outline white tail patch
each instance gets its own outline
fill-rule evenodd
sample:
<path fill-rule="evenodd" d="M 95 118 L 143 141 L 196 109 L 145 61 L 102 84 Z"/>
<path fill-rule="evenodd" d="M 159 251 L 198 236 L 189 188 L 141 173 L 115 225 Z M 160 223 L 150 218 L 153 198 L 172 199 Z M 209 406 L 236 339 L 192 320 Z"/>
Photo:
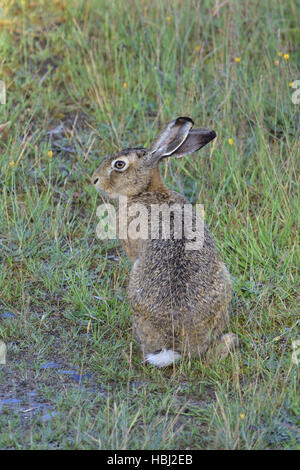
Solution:
<path fill-rule="evenodd" d="M 146 355 L 146 361 L 155 366 L 160 367 L 165 367 L 179 360 L 181 356 L 179 353 L 170 349 L 168 350 L 165 349 L 161 351 L 162 352 L 152 354 L 152 353 Z"/>

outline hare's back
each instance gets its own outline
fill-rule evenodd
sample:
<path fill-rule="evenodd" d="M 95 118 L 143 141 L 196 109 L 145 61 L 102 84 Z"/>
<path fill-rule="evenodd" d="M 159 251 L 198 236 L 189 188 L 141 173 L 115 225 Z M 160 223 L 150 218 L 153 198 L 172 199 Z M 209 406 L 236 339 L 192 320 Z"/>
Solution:
<path fill-rule="evenodd" d="M 210 295 L 215 295 L 216 291 L 222 290 L 222 283 L 226 282 L 224 277 L 223 266 L 218 257 L 214 242 L 208 230 L 205 227 L 204 234 L 204 243 L 200 250 L 186 250 L 186 239 L 172 240 L 149 240 L 139 258 L 138 275 L 140 286 L 147 296 L 151 297 L 154 302 L 156 298 L 161 303 L 163 298 L 166 304 L 179 305 L 197 303 L 200 299 L 204 299 Z"/>

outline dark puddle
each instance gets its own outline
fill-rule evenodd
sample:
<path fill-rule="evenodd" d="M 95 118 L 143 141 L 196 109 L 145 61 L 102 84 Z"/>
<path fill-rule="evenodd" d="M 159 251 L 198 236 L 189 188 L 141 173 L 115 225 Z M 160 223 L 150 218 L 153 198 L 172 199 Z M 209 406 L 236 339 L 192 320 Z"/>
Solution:
<path fill-rule="evenodd" d="M 34 416 L 41 415 L 41 422 L 46 422 L 56 415 L 55 413 L 50 405 L 42 401 L 39 397 L 37 392 L 29 392 L 26 398 L 8 398 L 0 399 L 0 413 L 6 411 L 14 411 L 18 413 L 24 421 L 25 421 Z"/>
<path fill-rule="evenodd" d="M 14 313 L 7 311 L 4 312 L 0 314 L 0 318 L 5 319 L 12 318 L 16 318 L 16 315 Z"/>
<path fill-rule="evenodd" d="M 48 362 L 41 365 L 42 370 L 43 369 L 57 369 L 57 373 L 60 374 L 69 376 L 73 381 L 80 384 L 81 382 L 88 381 L 92 378 L 92 374 L 82 374 L 84 373 L 78 371 L 78 367 L 74 365 L 74 369 L 66 370 L 62 368 L 62 365 L 54 362 Z"/>
<path fill-rule="evenodd" d="M 42 370 L 43 369 L 57 368 L 61 367 L 60 364 L 53 362 L 48 362 L 41 365 Z"/>
<path fill-rule="evenodd" d="M 34 390 L 27 390 L 24 394 L 24 390 L 21 398 L 17 396 L 16 390 L 10 391 L 5 392 L 4 396 L 0 394 L 0 413 L 16 412 L 21 418 L 23 422 L 35 416 L 40 416 L 41 422 L 47 422 L 57 415 L 52 406 L 48 403 Z M 76 388 L 83 389 L 84 385 L 89 385 L 90 389 L 90 382 L 93 376 L 89 373 L 85 374 L 75 365 L 71 370 L 61 364 L 50 361 L 40 365 L 40 370 L 49 370 L 49 374 L 53 370 L 52 384 L 56 381 L 59 385 L 62 377 L 68 377 Z M 43 379 L 39 381 L 43 384 Z"/>
<path fill-rule="evenodd" d="M 60 374 L 65 374 L 69 376 L 73 381 L 79 384 L 84 381 L 89 380 L 92 376 L 92 374 L 79 374 L 75 371 L 71 370 L 61 370 L 57 372 Z"/>

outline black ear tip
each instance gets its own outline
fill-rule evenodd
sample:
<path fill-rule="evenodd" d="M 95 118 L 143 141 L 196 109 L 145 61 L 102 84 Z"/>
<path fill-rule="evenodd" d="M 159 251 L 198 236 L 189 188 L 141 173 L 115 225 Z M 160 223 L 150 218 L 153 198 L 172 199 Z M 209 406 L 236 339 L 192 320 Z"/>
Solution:
<path fill-rule="evenodd" d="M 215 131 L 213 129 L 211 132 L 211 140 L 213 140 L 217 135 Z"/>
<path fill-rule="evenodd" d="M 191 118 L 187 117 L 179 117 L 176 119 L 176 123 L 181 124 L 186 123 L 184 122 L 189 122 L 193 125 L 194 125 L 194 121 Z"/>

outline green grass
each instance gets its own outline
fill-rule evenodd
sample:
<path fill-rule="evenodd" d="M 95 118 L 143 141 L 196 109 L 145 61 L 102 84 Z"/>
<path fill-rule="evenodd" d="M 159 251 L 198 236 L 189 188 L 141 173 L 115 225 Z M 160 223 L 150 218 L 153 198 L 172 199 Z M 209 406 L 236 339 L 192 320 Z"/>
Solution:
<path fill-rule="evenodd" d="M 8 346 L 7 365 L 0 365 L 0 399 L 19 398 L 19 405 L 0 405 L 0 448 L 5 449 L 187 449 L 299 449 L 300 402 L 297 387 L 299 367 L 292 363 L 292 341 L 299 338 L 299 153 L 300 105 L 292 104 L 290 83 L 300 78 L 299 2 L 245 0 L 225 2 L 217 11 L 215 1 L 103 0 L 59 2 L 4 0 L 0 9 L 0 77 L 7 85 L 7 103 L 0 106 L 0 125 L 10 122 L 0 133 L 0 313 L 10 311 L 16 317 L 0 318 L 0 337 Z M 104 155 L 127 146 L 148 144 L 164 124 L 179 115 L 192 116 L 196 124 L 213 127 L 219 138 L 193 157 L 167 162 L 162 171 L 169 186 L 205 206 L 205 216 L 234 282 L 231 328 L 241 339 L 241 349 L 223 362 L 196 360 L 163 370 L 143 366 L 137 344 L 133 338 L 125 289 L 130 267 L 117 241 L 102 242 L 96 238 L 98 196 L 90 184 L 90 177 Z M 73 368 L 93 376 L 79 385 L 57 369 L 44 369 L 40 366 L 47 361 L 58 362 L 64 370 Z M 54 413 L 49 420 L 42 407 Z M 290 53 L 287 61 L 278 52 Z"/>

